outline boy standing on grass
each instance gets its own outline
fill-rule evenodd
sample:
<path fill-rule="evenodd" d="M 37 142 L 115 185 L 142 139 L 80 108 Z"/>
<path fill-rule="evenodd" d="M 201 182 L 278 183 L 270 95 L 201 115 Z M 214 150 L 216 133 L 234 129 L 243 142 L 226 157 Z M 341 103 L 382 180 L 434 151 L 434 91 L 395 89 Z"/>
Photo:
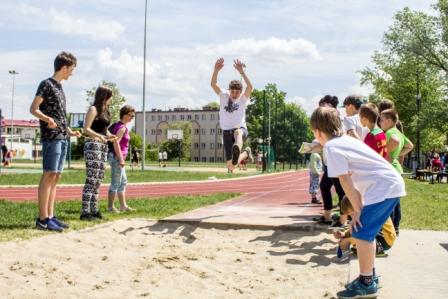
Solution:
<path fill-rule="evenodd" d="M 380 125 L 382 129 L 386 133 L 387 145 L 387 149 L 389 161 L 399 174 L 403 173 L 402 165 L 401 164 L 404 157 L 406 155 L 413 149 L 413 144 L 403 133 L 399 131 L 396 125 L 398 121 L 398 115 L 396 111 L 391 109 L 388 109 L 381 112 L 380 121 Z M 401 206 L 399 201 L 391 216 L 397 235 L 399 235 L 399 227 L 401 220 Z"/>
<path fill-rule="evenodd" d="M 64 80 L 68 80 L 76 66 L 77 60 L 71 53 L 62 52 L 55 58 L 54 65 L 54 72 L 53 76 L 41 82 L 35 96 L 30 108 L 30 113 L 40 120 L 40 128 L 42 144 L 42 153 L 43 173 L 39 184 L 38 195 L 39 216 L 36 220 L 36 228 L 41 229 L 55 231 L 61 231 L 69 226 L 54 216 L 54 206 L 56 195 L 57 184 L 60 180 L 64 165 L 67 150 L 68 138 L 71 136 L 76 137 L 80 137 L 80 132 L 72 131 L 68 126 L 66 111 L 66 98 L 61 83 Z"/>
<path fill-rule="evenodd" d="M 211 86 L 214 91 L 220 98 L 220 103 L 219 120 L 220 126 L 223 131 L 223 139 L 226 162 L 229 173 L 238 165 L 240 161 L 248 158 L 252 160 L 251 150 L 249 146 L 242 152 L 242 148 L 244 140 L 248 135 L 247 127 L 245 117 L 246 107 L 250 100 L 250 96 L 253 89 L 252 85 L 244 70 L 245 64 L 238 59 L 234 60 L 234 67 L 240 74 L 246 84 L 246 88 L 244 92 L 242 83 L 238 80 L 232 80 L 229 85 L 229 91 L 223 90 L 218 86 L 217 81 L 219 71 L 224 67 L 224 59 L 220 58 L 216 61 L 211 81 Z"/>
<path fill-rule="evenodd" d="M 358 254 L 360 273 L 359 277 L 347 285 L 345 290 L 338 292 L 338 298 L 362 298 L 363 296 L 376 297 L 378 286 L 374 278 L 375 238 L 390 215 L 401 197 L 406 195 L 404 182 L 400 174 L 383 158 L 361 141 L 343 134 L 341 130 L 341 122 L 336 109 L 328 107 L 319 107 L 313 112 L 310 122 L 315 137 L 323 147 L 327 162 L 329 177 L 338 177 L 345 192 L 353 207 L 351 227 L 352 231 L 352 236 L 355 240 Z"/>

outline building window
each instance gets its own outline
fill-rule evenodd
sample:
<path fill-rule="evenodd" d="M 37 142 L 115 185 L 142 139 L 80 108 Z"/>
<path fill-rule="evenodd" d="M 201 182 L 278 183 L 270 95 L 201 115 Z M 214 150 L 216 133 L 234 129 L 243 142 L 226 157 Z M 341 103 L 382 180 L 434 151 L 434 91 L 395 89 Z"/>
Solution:
<path fill-rule="evenodd" d="M 161 121 L 162 119 L 162 115 L 158 115 L 158 121 Z"/>
<path fill-rule="evenodd" d="M 210 131 L 210 135 L 215 135 L 215 131 L 217 131 L 213 128 L 211 128 Z"/>
<path fill-rule="evenodd" d="M 155 129 L 151 129 L 151 135 L 155 135 L 156 134 L 156 130 Z"/>
<path fill-rule="evenodd" d="M 222 148 L 222 143 L 217 143 L 217 148 L 220 149 Z"/>
<path fill-rule="evenodd" d="M 211 114 L 210 116 L 210 120 L 215 120 L 215 114 Z"/>
<path fill-rule="evenodd" d="M 194 157 L 194 161 L 196 162 L 199 162 L 199 157 Z"/>
<path fill-rule="evenodd" d="M 205 128 L 201 129 L 201 135 L 205 135 L 206 134 L 206 130 L 204 129 Z"/>
<path fill-rule="evenodd" d="M 194 129 L 194 133 L 195 135 L 199 135 L 199 129 L 197 128 L 198 129 Z"/>
<path fill-rule="evenodd" d="M 176 115 L 172 115 L 171 118 L 172 121 L 176 121 Z"/>
<path fill-rule="evenodd" d="M 218 130 L 218 135 L 222 135 L 222 130 L 220 127 Z"/>
<path fill-rule="evenodd" d="M 187 115 L 187 120 L 192 120 L 192 115 L 188 114 L 190 115 Z"/>
<path fill-rule="evenodd" d="M 214 163 L 214 157 L 210 157 L 209 160 L 211 163 Z"/>
<path fill-rule="evenodd" d="M 206 120 L 206 115 L 204 113 L 201 118 L 202 120 Z"/>
<path fill-rule="evenodd" d="M 206 162 L 206 157 L 202 157 L 202 162 Z"/>
<path fill-rule="evenodd" d="M 155 121 L 155 115 L 152 115 L 151 118 L 152 121 Z"/>
<path fill-rule="evenodd" d="M 222 157 L 218 157 L 217 160 L 217 162 L 223 162 L 222 159 Z"/>
<path fill-rule="evenodd" d="M 201 143 L 201 149 L 205 149 L 206 147 L 206 143 Z"/>
<path fill-rule="evenodd" d="M 180 120 L 185 120 L 185 115 L 180 115 Z"/>
<path fill-rule="evenodd" d="M 194 143 L 194 148 L 197 149 L 199 148 L 199 143 Z"/>
<path fill-rule="evenodd" d="M 210 143 L 210 149 L 214 149 L 214 143 Z"/>
<path fill-rule="evenodd" d="M 165 115 L 165 120 L 168 121 L 169 121 L 169 115 Z"/>
<path fill-rule="evenodd" d="M 195 120 L 199 120 L 199 115 L 197 114 L 195 114 Z"/>

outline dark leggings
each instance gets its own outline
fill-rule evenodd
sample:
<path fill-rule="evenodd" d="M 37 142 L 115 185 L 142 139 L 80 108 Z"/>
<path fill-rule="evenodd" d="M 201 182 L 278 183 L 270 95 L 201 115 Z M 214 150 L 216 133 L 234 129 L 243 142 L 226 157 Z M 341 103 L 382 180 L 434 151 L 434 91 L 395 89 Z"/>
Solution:
<path fill-rule="evenodd" d="M 401 211 L 400 200 L 395 207 L 394 210 L 391 215 L 391 218 L 396 232 L 398 232 L 402 214 L 401 215 Z"/>
<path fill-rule="evenodd" d="M 338 178 L 329 178 L 327 168 L 324 164 L 323 168 L 324 172 L 322 178 L 321 177 L 320 187 L 324 205 L 324 210 L 331 210 L 333 207 L 332 195 L 331 191 L 331 187 L 334 186 L 338 195 L 339 199 L 339 207 L 341 201 L 345 194 L 345 193 L 340 183 Z"/>

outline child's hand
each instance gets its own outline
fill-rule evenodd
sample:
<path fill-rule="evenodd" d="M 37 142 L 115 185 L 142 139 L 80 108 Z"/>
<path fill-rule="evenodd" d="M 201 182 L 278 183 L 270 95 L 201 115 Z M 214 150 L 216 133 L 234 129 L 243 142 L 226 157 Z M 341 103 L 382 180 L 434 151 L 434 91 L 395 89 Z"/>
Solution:
<path fill-rule="evenodd" d="M 356 233 L 361 226 L 362 228 L 362 223 L 360 221 L 360 216 L 361 212 L 359 211 L 354 211 L 352 215 L 351 214 L 352 219 L 350 228 L 350 232 L 352 233 L 354 228 L 354 230 Z"/>
<path fill-rule="evenodd" d="M 336 239 L 340 239 L 343 238 L 343 233 L 341 231 L 335 230 L 334 232 L 333 230 L 333 235 Z"/>

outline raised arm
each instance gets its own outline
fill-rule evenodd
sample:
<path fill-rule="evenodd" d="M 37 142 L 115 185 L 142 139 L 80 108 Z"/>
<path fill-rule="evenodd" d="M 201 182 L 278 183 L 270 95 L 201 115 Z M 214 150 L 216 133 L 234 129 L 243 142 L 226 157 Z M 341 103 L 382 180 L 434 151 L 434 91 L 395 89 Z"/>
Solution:
<path fill-rule="evenodd" d="M 215 93 L 218 95 L 221 93 L 221 88 L 218 86 L 217 81 L 219 71 L 223 68 L 224 64 L 224 60 L 223 58 L 219 58 L 216 62 L 214 67 L 214 71 L 211 80 L 211 86 Z"/>
<path fill-rule="evenodd" d="M 246 67 L 244 63 L 237 59 L 235 60 L 234 61 L 234 66 L 236 70 L 240 73 L 246 85 L 246 88 L 244 94 L 247 98 L 249 98 L 253 90 L 253 87 L 251 83 L 244 70 L 245 66 Z"/>

